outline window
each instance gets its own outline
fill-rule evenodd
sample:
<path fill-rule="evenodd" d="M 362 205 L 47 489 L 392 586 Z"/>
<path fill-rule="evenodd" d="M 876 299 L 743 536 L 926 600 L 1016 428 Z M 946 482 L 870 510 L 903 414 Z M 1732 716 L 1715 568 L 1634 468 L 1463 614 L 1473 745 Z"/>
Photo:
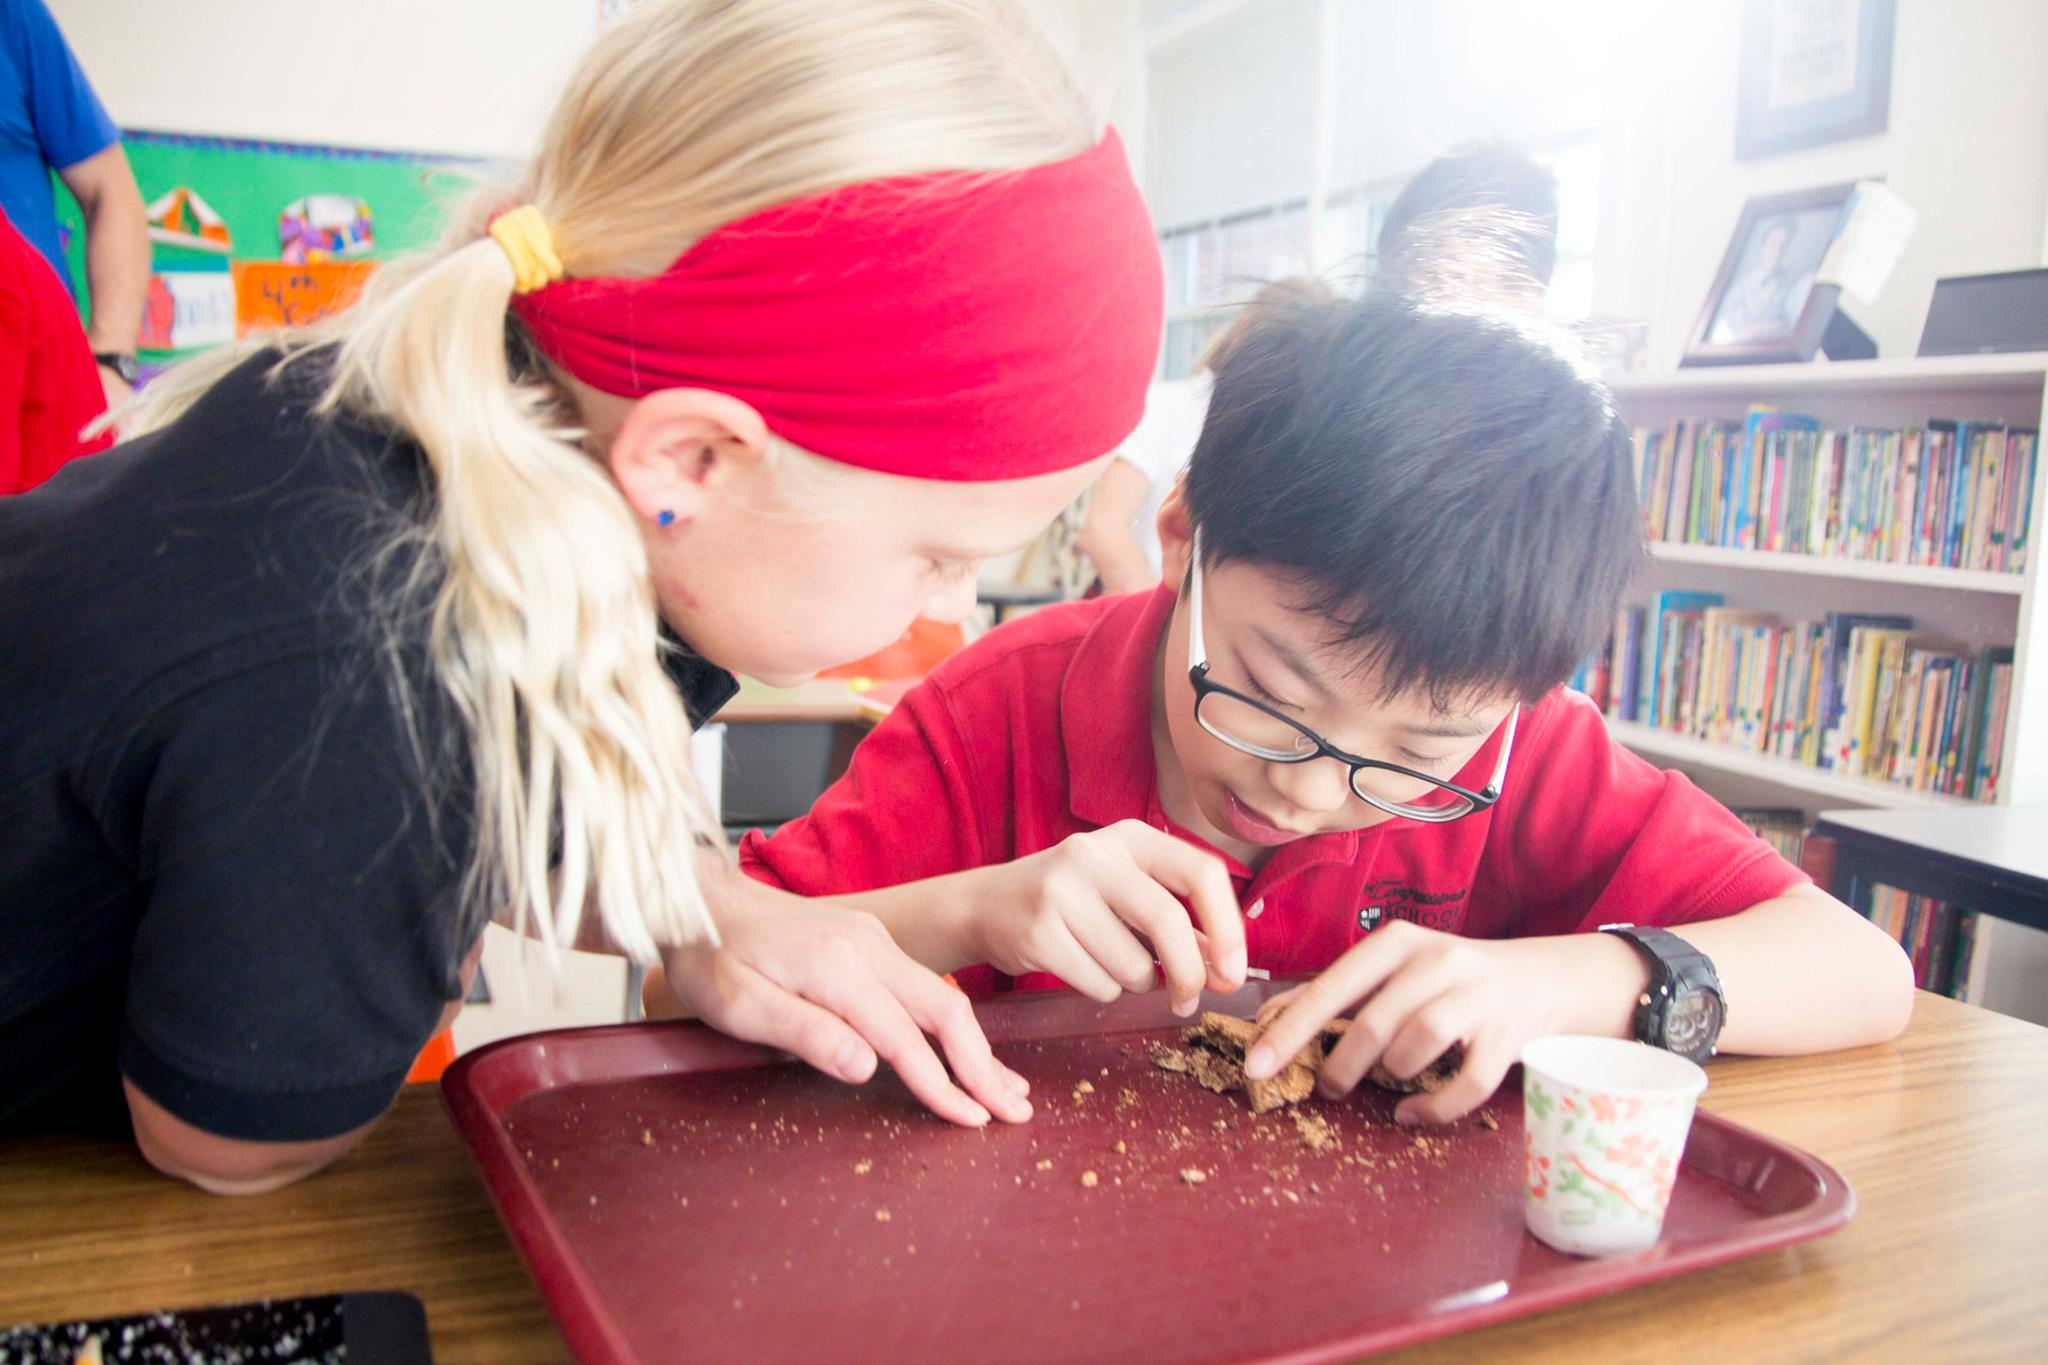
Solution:
<path fill-rule="evenodd" d="M 1440 151 L 1488 134 L 1514 137 L 1558 174 L 1560 209 L 1557 264 L 1546 307 L 1560 321 L 1576 321 L 1591 313 L 1600 176 L 1600 141 L 1611 0 L 1245 0 L 1211 7 L 1216 18 L 1191 26 L 1186 15 L 1201 6 L 1160 4 L 1145 12 L 1151 38 L 1148 71 L 1147 185 L 1167 263 L 1167 335 L 1160 377 L 1182 376 L 1230 311 L 1264 282 L 1309 270 L 1341 288 L 1358 286 L 1372 270 L 1372 248 L 1388 207 L 1410 177 Z M 1330 187 L 1318 212 L 1309 203 L 1320 146 Z"/>
<path fill-rule="evenodd" d="M 1389 209 L 1408 177 L 1351 187 L 1331 194 L 1316 229 L 1316 250 L 1310 255 L 1307 204 L 1299 200 L 1218 220 L 1177 226 L 1159 234 L 1166 273 L 1166 336 L 1157 377 L 1174 378 L 1189 374 L 1207 341 L 1263 283 L 1311 271 L 1341 290 L 1356 291 L 1371 274 L 1375 245 Z M 1596 137 L 1591 132 L 1557 140 L 1551 148 L 1532 152 L 1559 177 L 1559 218 L 1556 271 L 1545 301 L 1548 314 L 1558 321 L 1575 322 L 1591 314 L 1601 155 Z"/>

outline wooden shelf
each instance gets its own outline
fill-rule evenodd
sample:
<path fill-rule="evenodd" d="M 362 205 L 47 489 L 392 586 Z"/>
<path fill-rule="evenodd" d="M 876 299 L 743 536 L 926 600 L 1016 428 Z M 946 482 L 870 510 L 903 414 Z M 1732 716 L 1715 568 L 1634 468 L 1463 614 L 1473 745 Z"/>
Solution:
<path fill-rule="evenodd" d="M 1623 372 L 1608 376 L 1606 382 L 1616 397 L 1676 397 L 1695 395 L 1754 397 L 1809 393 L 1930 393 L 2038 386 L 2048 379 L 2048 351 L 1991 355 L 1695 368 L 1660 372 Z"/>
<path fill-rule="evenodd" d="M 1749 571 L 1880 582 L 1919 587 L 2020 597 L 2024 590 L 2024 574 L 2013 572 L 1995 572 L 1861 560 L 1841 557 L 1762 551 L 1674 542 L 1654 541 L 1648 543 L 1652 556 L 1664 562 L 1708 565 Z"/>
<path fill-rule="evenodd" d="M 1637 723 L 1608 718 L 1607 725 L 1616 739 L 1637 753 L 1679 765 L 1690 765 L 1761 780 L 1794 791 L 1857 806 L 1893 808 L 1974 806 L 1981 803 L 1939 794 L 1914 791 L 1888 783 L 1844 776 L 1775 756 L 1732 748 Z"/>

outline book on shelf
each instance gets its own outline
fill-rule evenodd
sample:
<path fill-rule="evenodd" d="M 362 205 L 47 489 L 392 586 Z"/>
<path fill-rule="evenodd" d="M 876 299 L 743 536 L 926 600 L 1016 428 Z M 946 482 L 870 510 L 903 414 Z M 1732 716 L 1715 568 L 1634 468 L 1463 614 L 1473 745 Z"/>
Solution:
<path fill-rule="evenodd" d="M 1829 883 L 1815 875 L 1804 861 L 1809 835 L 1804 810 L 1795 808 L 1759 807 L 1736 807 L 1732 813 L 1790 863 L 1798 865 L 1825 890 Z"/>
<path fill-rule="evenodd" d="M 1975 650 L 1916 633 L 1910 616 L 1831 612 L 1817 622 L 1784 622 L 1769 612 L 1727 607 L 1718 594 L 1664 592 L 1648 607 L 1622 609 L 1605 646 L 1571 680 L 1608 715 L 1731 748 L 1921 792 L 1990 801 L 1998 796 L 2013 660 L 2009 645 Z"/>
<path fill-rule="evenodd" d="M 1870 918 L 1875 925 L 1899 942 L 1912 962 L 1915 986 L 1958 999 L 1967 998 L 1967 985 L 1978 942 L 1976 935 L 1978 916 L 1947 902 L 1881 884 L 1870 888 Z"/>
<path fill-rule="evenodd" d="M 1903 564 L 2013 573 L 2025 569 L 2039 444 L 2037 431 L 1994 423 L 1935 419 L 1923 427 L 1823 429 L 1815 419 L 1758 406 L 1740 423 L 1711 418 L 1681 419 L 1661 428 L 1638 428 L 1634 434 L 1638 481 L 1647 533 L 1652 540 Z"/>
<path fill-rule="evenodd" d="M 1980 1000 L 1992 921 L 1952 904 L 1879 883 L 1868 886 L 1869 919 L 1903 947 L 1912 962 L 1916 986 L 1970 1002 Z M 1803 811 L 1791 808 L 1737 808 L 1732 812 L 1789 861 L 1795 863 L 1823 890 L 1832 890 L 1837 840 L 1808 831 Z M 1852 903 L 1861 899 L 1866 887 L 1851 890 Z"/>

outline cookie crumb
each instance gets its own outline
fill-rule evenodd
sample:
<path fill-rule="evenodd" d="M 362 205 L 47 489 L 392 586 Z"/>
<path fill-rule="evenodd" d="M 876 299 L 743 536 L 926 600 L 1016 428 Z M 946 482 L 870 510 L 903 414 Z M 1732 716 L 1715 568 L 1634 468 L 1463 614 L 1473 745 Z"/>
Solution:
<path fill-rule="evenodd" d="M 1327 1151 L 1338 1145 L 1338 1138 L 1334 1126 L 1321 1115 L 1298 1109 L 1290 1111 L 1290 1116 L 1304 1144 L 1312 1151 L 1321 1152 Z"/>

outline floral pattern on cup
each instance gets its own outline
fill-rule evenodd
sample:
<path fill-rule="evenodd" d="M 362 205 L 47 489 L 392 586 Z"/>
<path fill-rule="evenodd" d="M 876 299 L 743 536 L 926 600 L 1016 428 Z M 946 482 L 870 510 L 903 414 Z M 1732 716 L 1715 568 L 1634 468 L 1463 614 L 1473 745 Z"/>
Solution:
<path fill-rule="evenodd" d="M 1703 1073 L 1684 1060 L 1614 1039 L 1558 1039 L 1547 1053 L 1533 1045 L 1531 1049 L 1590 1085 L 1563 1082 L 1525 1055 L 1524 1098 L 1525 1213 L 1532 1233 L 1558 1249 L 1579 1254 L 1608 1254 L 1645 1248 L 1656 1241 L 1672 1194 Z"/>

